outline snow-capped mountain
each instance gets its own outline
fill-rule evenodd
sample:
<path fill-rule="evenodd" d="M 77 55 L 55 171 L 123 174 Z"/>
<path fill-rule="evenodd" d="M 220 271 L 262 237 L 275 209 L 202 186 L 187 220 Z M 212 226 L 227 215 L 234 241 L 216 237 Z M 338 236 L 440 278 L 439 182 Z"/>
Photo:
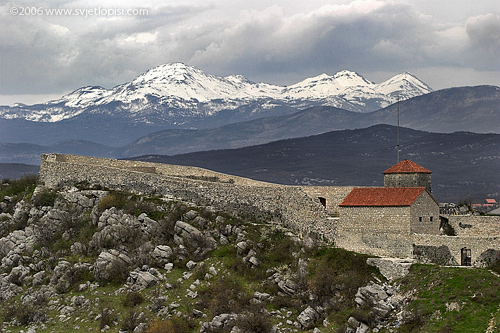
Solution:
<path fill-rule="evenodd" d="M 58 99 L 46 103 L 28 106 L 20 104 L 0 107 L 0 118 L 9 119 L 24 119 L 37 122 L 56 122 L 82 115 L 98 114 L 124 117 L 135 122 L 160 122 L 166 124 L 186 124 L 194 119 L 198 120 L 216 115 L 223 110 L 249 114 L 253 117 L 271 115 L 270 109 L 279 108 L 290 108 L 294 110 L 320 105 L 328 105 L 359 112 L 366 112 L 385 107 L 395 102 L 398 97 L 402 100 L 428 93 L 432 91 L 430 87 L 409 73 L 400 74 L 380 84 L 370 82 L 357 73 L 349 71 L 342 71 L 332 76 L 325 74 L 310 78 L 289 86 L 281 86 L 264 83 L 254 83 L 239 74 L 225 77 L 208 74 L 197 68 L 180 63 L 172 63 L 154 67 L 133 80 L 110 89 L 94 86 L 82 87 Z"/>

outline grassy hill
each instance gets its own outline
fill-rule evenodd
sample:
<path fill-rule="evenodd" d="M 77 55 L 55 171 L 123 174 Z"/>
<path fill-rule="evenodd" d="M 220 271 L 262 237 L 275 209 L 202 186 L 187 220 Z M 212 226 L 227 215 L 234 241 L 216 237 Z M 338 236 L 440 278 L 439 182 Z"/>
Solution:
<path fill-rule="evenodd" d="M 376 268 L 366 264 L 368 256 L 332 247 L 313 239 L 301 241 L 289 230 L 275 223 L 250 216 L 233 215 L 191 203 L 92 188 L 84 184 L 55 191 L 36 188 L 36 177 L 1 184 L 0 245 L 0 329 L 12 332 L 33 329 L 38 332 L 117 331 L 168 332 L 230 332 L 236 325 L 242 332 L 305 332 L 315 328 L 321 332 L 345 332 L 355 324 L 384 332 L 497 332 L 500 321 L 500 277 L 486 269 L 458 268 L 414 264 L 405 278 L 387 282 Z M 388 295 L 385 302 L 394 309 L 382 316 L 376 304 L 359 305 L 360 290 L 367 287 Z"/>

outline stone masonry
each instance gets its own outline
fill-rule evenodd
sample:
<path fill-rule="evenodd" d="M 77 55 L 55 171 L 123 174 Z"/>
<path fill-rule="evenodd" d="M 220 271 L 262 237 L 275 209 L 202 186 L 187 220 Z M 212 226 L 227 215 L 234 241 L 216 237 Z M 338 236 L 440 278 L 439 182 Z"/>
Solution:
<path fill-rule="evenodd" d="M 51 188 L 83 182 L 111 189 L 128 191 L 140 194 L 157 195 L 173 199 L 179 198 L 229 211 L 252 215 L 284 224 L 296 231 L 302 237 L 319 236 L 328 243 L 354 251 L 380 256 L 405 258 L 413 256 L 413 247 L 418 246 L 448 246 L 452 256 L 460 263 L 460 249 L 464 247 L 472 248 L 473 261 L 486 249 L 500 249 L 500 219 L 455 220 L 450 218 L 450 223 L 457 232 L 457 236 L 440 236 L 435 228 L 438 211 L 431 222 L 429 216 L 422 216 L 422 222 L 418 221 L 420 216 L 414 215 L 409 207 L 398 207 L 390 209 L 382 207 L 377 212 L 371 211 L 370 223 L 366 224 L 366 219 L 357 219 L 355 214 L 363 214 L 362 210 L 339 209 L 339 204 L 354 187 L 290 186 L 267 183 L 193 167 L 58 154 L 44 154 L 41 158 L 40 179 L 46 186 Z M 429 204 L 424 200 L 421 205 Z M 400 222 L 409 220 L 418 222 Z"/>

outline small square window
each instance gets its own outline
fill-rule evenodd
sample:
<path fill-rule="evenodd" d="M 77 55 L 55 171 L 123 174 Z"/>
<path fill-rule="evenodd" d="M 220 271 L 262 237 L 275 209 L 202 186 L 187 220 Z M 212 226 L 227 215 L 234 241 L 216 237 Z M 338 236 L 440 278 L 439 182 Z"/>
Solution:
<path fill-rule="evenodd" d="M 420 215 L 419 220 L 419 222 L 422 222 L 423 219 Z"/>

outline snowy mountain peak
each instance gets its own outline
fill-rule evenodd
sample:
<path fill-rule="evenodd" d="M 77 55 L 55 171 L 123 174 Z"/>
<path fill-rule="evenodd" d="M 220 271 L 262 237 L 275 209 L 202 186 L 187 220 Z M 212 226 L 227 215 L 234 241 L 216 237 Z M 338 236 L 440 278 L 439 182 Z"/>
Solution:
<path fill-rule="evenodd" d="M 367 80 L 356 72 L 344 70 L 332 75 L 324 73 L 289 86 L 282 86 L 263 83 L 255 83 L 240 75 L 232 75 L 225 77 L 209 74 L 195 67 L 181 63 L 170 63 L 157 66 L 141 74 L 130 82 L 119 85 L 110 90 L 96 86 L 88 86 L 80 88 L 58 99 L 42 104 L 27 106 L 19 105 L 0 109 L 0 116 L 8 119 L 21 118 L 33 121 L 53 122 L 74 117 L 84 112 L 100 112 L 112 114 L 119 113 L 149 122 L 148 117 L 167 117 L 183 123 L 185 117 L 200 117 L 211 116 L 222 110 L 233 110 L 245 105 L 264 103 L 257 112 L 263 112 L 278 105 L 301 109 L 315 105 L 327 105 L 359 112 L 366 112 L 385 107 L 397 101 L 428 93 L 433 90 L 410 73 L 401 73 L 380 84 L 376 84 Z"/>
<path fill-rule="evenodd" d="M 140 75 L 130 83 L 138 84 L 146 82 L 148 83 L 165 81 L 174 82 L 182 82 L 196 74 L 204 73 L 200 70 L 194 67 L 186 65 L 183 63 L 171 63 L 158 66 L 151 69 Z"/>
<path fill-rule="evenodd" d="M 65 106 L 72 107 L 77 107 L 81 108 L 86 107 L 105 97 L 110 95 L 111 91 L 99 86 L 85 86 L 67 94 L 63 96 L 59 99 L 48 102 L 47 104 L 57 104 L 64 103 Z"/>
<path fill-rule="evenodd" d="M 337 73 L 333 76 L 336 81 L 341 85 L 345 87 L 360 86 L 373 85 L 374 83 L 367 80 L 362 76 L 355 72 L 350 71 L 346 70 L 344 70 Z"/>
<path fill-rule="evenodd" d="M 433 91 L 429 86 L 412 74 L 408 72 L 403 72 L 395 76 L 380 84 L 379 85 L 381 93 L 391 96 L 399 96 L 400 99 L 406 99 L 418 96 L 424 94 L 429 93 Z"/>

